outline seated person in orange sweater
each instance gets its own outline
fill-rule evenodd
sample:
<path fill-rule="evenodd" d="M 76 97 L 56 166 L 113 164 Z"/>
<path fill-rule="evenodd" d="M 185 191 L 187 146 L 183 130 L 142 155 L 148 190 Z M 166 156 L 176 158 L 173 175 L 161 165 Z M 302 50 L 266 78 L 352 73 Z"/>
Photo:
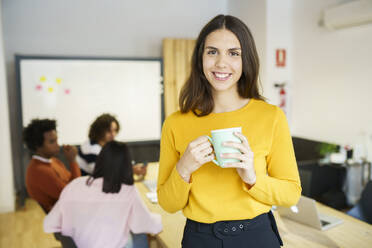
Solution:
<path fill-rule="evenodd" d="M 34 119 L 23 131 L 23 139 L 26 145 L 33 154 L 32 159 L 28 166 L 26 174 L 26 185 L 28 193 L 31 197 L 37 201 L 46 212 L 49 212 L 55 203 L 57 201 L 62 190 L 69 182 L 81 175 L 80 169 L 75 159 L 78 150 L 72 146 L 63 146 L 63 151 L 70 165 L 70 171 L 66 169 L 65 165 L 55 157 L 59 152 L 59 146 L 57 141 L 56 122 L 55 120 L 43 119 Z"/>

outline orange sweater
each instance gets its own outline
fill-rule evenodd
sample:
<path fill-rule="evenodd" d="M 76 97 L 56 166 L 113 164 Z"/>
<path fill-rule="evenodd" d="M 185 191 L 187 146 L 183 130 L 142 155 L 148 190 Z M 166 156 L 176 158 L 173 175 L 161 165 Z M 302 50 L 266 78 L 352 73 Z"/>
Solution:
<path fill-rule="evenodd" d="M 34 199 L 43 207 L 45 211 L 49 212 L 55 203 L 57 201 L 62 190 L 67 184 L 75 178 L 81 176 L 80 168 L 76 162 L 70 164 L 71 172 L 67 170 L 63 163 L 56 158 L 51 158 L 49 163 L 33 158 L 30 162 L 26 174 L 26 184 L 27 190 L 29 195 Z"/>

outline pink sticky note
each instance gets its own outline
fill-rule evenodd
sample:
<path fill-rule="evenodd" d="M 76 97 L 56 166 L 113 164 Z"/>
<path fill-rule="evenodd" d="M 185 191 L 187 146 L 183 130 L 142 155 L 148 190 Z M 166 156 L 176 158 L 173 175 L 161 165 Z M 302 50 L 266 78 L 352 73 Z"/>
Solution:
<path fill-rule="evenodd" d="M 65 93 L 66 95 L 70 94 L 70 89 L 65 89 Z"/>
<path fill-rule="evenodd" d="M 35 90 L 41 91 L 42 90 L 42 86 L 41 85 L 37 85 L 35 88 L 37 89 Z"/>

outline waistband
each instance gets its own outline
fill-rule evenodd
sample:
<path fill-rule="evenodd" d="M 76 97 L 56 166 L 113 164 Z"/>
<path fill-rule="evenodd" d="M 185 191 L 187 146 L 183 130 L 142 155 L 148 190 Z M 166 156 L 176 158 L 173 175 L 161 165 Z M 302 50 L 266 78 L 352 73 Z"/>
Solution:
<path fill-rule="evenodd" d="M 209 223 L 201 223 L 187 218 L 186 227 L 194 231 L 205 233 L 214 233 L 218 237 L 225 236 L 223 237 L 229 236 L 233 236 L 240 235 L 242 232 L 250 230 L 255 223 L 263 223 L 265 222 L 270 223 L 269 221 L 268 213 L 264 213 L 255 217 L 256 218 L 242 220 L 220 221 L 213 223 L 207 224 Z"/>
<path fill-rule="evenodd" d="M 241 220 L 224 221 L 220 221 L 213 223 L 204 223 L 198 222 L 187 218 L 185 229 L 190 229 L 188 230 L 204 233 L 210 233 L 221 239 L 223 239 L 229 236 L 236 236 L 253 229 L 260 225 L 267 225 L 268 228 L 271 228 L 277 237 L 279 242 L 282 247 L 283 244 L 273 214 L 270 210 L 268 213 L 264 213 L 255 217 L 256 218 Z"/>

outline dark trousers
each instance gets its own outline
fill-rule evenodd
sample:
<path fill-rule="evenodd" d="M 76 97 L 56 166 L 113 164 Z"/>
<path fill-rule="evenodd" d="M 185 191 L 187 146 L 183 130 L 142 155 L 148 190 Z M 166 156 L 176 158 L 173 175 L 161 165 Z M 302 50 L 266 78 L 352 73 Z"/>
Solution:
<path fill-rule="evenodd" d="M 202 223 L 187 219 L 182 240 L 182 247 L 185 248 L 260 248 L 278 248 L 283 245 L 282 241 L 279 234 L 274 217 L 271 211 L 260 215 L 252 219 L 229 221 L 221 221 L 210 224 Z"/>

